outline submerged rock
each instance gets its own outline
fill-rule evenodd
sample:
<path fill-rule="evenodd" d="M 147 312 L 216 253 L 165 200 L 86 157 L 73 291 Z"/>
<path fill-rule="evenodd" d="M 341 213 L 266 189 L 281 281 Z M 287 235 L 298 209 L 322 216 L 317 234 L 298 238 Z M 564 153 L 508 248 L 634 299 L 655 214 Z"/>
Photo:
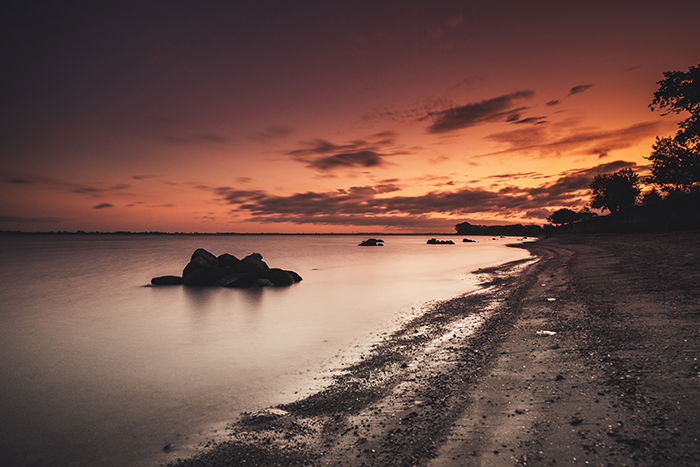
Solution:
<path fill-rule="evenodd" d="M 450 240 L 439 240 L 435 238 L 431 238 L 425 243 L 433 245 L 434 244 L 455 244 L 454 241 Z"/>
<path fill-rule="evenodd" d="M 383 240 L 380 239 L 370 238 L 358 244 L 358 246 L 384 246 L 383 244 Z"/>
<path fill-rule="evenodd" d="M 176 276 L 166 276 L 156 277 L 151 280 L 152 285 L 177 285 L 182 284 L 190 286 L 214 286 L 238 288 L 274 286 L 286 286 L 291 285 L 302 280 L 301 276 L 293 271 L 271 268 L 263 261 L 263 256 L 259 253 L 253 253 L 240 260 L 232 255 L 225 253 L 217 257 L 205 249 L 200 248 L 194 251 L 188 263 L 183 270 L 182 277 Z"/>
<path fill-rule="evenodd" d="M 168 275 L 156 277 L 151 279 L 151 284 L 155 286 L 160 286 L 179 285 L 183 284 L 183 279 L 179 276 Z"/>
<path fill-rule="evenodd" d="M 471 239 L 465 238 L 463 238 L 462 242 L 468 243 L 466 242 L 470 242 L 472 243 L 477 241 Z"/>

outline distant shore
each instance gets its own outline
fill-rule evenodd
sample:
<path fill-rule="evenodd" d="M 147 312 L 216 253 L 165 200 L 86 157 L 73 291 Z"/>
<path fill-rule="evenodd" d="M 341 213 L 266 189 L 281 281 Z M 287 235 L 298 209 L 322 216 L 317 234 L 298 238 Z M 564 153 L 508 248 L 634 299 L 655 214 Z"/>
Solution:
<path fill-rule="evenodd" d="M 417 464 L 450 465 L 545 465 L 588 461 L 592 464 L 697 465 L 700 455 L 698 420 L 700 416 L 700 366 L 695 358 L 700 352 L 698 303 L 700 298 L 700 232 L 654 234 L 570 236 L 543 240 L 525 245 L 539 260 L 532 265 L 521 261 L 480 271 L 486 290 L 439 303 L 376 346 L 360 363 L 345 369 L 328 389 L 301 400 L 254 414 L 245 414 L 230 426 L 229 440 L 206 449 L 194 457 L 174 462 L 178 466 L 335 464 L 392 465 Z M 177 446 L 171 458 L 177 458 Z"/>

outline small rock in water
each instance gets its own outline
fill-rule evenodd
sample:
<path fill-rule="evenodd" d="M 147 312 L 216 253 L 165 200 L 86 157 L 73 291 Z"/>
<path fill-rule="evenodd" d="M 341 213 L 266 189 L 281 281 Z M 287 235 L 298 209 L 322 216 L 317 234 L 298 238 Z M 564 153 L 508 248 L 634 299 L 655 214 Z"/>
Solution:
<path fill-rule="evenodd" d="M 170 443 L 169 443 L 164 446 L 163 446 L 162 450 L 165 452 L 169 452 L 173 450 L 173 445 Z"/>

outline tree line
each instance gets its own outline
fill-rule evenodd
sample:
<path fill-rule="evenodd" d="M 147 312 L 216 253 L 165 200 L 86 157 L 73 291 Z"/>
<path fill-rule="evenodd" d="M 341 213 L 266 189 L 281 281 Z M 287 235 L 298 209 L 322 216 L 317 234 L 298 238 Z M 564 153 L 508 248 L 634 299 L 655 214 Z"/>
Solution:
<path fill-rule="evenodd" d="M 634 169 L 626 168 L 613 173 L 597 175 L 590 184 L 591 196 L 590 206 L 578 211 L 566 208 L 555 211 L 547 219 L 553 224 L 563 226 L 579 223 L 593 222 L 598 215 L 590 208 L 609 211 L 609 218 L 650 223 L 668 221 L 677 226 L 698 226 L 698 209 L 700 205 L 700 64 L 689 68 L 687 72 L 679 71 L 664 72 L 664 79 L 658 81 L 658 87 L 649 106 L 652 111 L 660 111 L 663 115 L 687 113 L 688 117 L 679 122 L 676 134 L 671 137 L 657 137 L 650 154 L 646 157 L 650 162 L 650 177 L 641 177 Z"/>

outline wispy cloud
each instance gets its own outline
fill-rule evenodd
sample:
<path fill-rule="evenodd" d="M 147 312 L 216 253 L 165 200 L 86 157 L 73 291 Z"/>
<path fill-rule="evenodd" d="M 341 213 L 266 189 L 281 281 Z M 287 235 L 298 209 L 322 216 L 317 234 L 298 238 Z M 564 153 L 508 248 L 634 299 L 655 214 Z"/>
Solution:
<path fill-rule="evenodd" d="M 509 145 L 506 149 L 480 155 L 487 156 L 516 153 L 533 153 L 540 156 L 557 156 L 564 153 L 573 154 L 596 155 L 601 158 L 608 156 L 610 152 L 631 147 L 641 141 L 657 134 L 662 126 L 661 122 L 643 122 L 614 130 L 600 130 L 574 129 L 566 136 L 552 136 L 548 129 L 542 128 L 531 128 L 491 134 L 486 139 Z"/>
<path fill-rule="evenodd" d="M 360 139 L 342 144 L 336 144 L 324 139 L 319 138 L 302 143 L 300 148 L 286 151 L 287 155 L 291 156 L 296 160 L 304 163 L 310 168 L 323 172 L 344 168 L 368 168 L 384 166 L 388 157 L 407 153 L 395 144 L 396 132 L 384 131 L 372 135 L 365 139 Z"/>
<path fill-rule="evenodd" d="M 430 112 L 423 118 L 432 119 L 432 123 L 428 128 L 429 133 L 442 133 L 462 129 L 489 122 L 504 121 L 519 123 L 529 123 L 522 120 L 521 113 L 528 107 L 515 107 L 515 101 L 533 97 L 535 93 L 531 90 L 520 90 L 512 93 L 461 106 L 451 107 L 444 110 Z"/>
<path fill-rule="evenodd" d="M 96 209 L 102 209 L 114 207 L 113 204 L 109 203 L 102 203 L 95 205 L 91 208 Z"/>
<path fill-rule="evenodd" d="M 594 85 L 590 84 L 584 84 L 580 85 L 577 85 L 570 88 L 568 96 L 569 95 L 570 96 L 584 92 L 590 89 Z"/>

